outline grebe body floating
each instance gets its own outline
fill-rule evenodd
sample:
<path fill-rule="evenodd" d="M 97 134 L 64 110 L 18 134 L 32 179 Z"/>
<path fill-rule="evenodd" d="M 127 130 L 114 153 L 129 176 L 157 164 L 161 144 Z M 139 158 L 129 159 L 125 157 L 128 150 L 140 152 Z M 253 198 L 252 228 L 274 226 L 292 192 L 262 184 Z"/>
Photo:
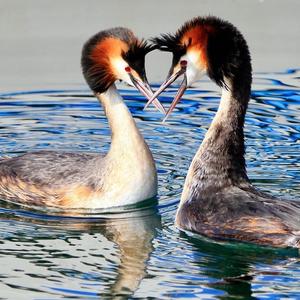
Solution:
<path fill-rule="evenodd" d="M 250 95 L 252 72 L 250 55 L 246 41 L 240 32 L 230 23 L 215 17 L 198 17 L 186 23 L 173 35 L 166 34 L 152 40 L 157 47 L 163 51 L 169 51 L 173 53 L 173 60 L 168 78 L 154 94 L 152 98 L 156 97 L 177 78 L 183 74 L 184 78 L 176 96 L 167 113 L 167 117 L 180 99 L 187 87 L 206 74 L 222 89 L 222 95 L 218 110 L 189 168 L 176 217 L 176 225 L 182 229 L 198 233 L 216 239 L 230 239 L 277 247 L 293 247 L 300 248 L 300 202 L 280 200 L 260 191 L 251 184 L 246 173 L 244 137 L 243 126 Z M 152 102 L 151 98 L 148 103 Z"/>
<path fill-rule="evenodd" d="M 138 40 L 131 31 L 125 28 L 115 28 L 99 32 L 86 42 L 83 48 L 81 62 L 84 76 L 89 86 L 104 108 L 112 133 L 111 145 L 109 151 L 106 155 L 97 154 L 44 151 L 29 153 L 17 157 L 0 159 L 0 198 L 29 205 L 50 206 L 65 208 L 103 208 L 121 206 L 132 204 L 154 197 L 157 192 L 157 178 L 155 164 L 151 153 L 127 107 L 124 103 L 114 84 L 116 80 L 122 80 L 136 87 L 149 99 L 153 94 L 146 78 L 144 63 L 146 53 L 152 50 L 152 47 L 142 40 Z M 156 99 L 154 103 L 158 109 L 164 112 L 163 108 Z"/>

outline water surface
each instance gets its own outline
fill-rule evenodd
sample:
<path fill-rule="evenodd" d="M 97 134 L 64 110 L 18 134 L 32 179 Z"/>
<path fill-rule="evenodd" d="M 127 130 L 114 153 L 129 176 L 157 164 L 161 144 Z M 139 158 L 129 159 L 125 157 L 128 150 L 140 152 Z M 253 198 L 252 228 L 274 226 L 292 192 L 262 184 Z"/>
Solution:
<path fill-rule="evenodd" d="M 120 91 L 154 154 L 159 174 L 159 187 L 158 206 L 109 216 L 95 214 L 72 217 L 17 206 L 1 201 L 0 206 L 0 281 L 1 299 L 56 299 L 65 298 L 80 299 L 106 297 L 138 299 L 253 299 L 277 299 L 287 297 L 296 299 L 300 297 L 300 267 L 298 250 L 278 250 L 244 244 L 230 243 L 223 244 L 181 233 L 174 227 L 174 217 L 188 167 L 218 107 L 220 90 L 204 79 L 193 88 L 188 90 L 166 124 L 161 124 L 161 115 L 152 108 L 143 112 L 144 98 L 131 88 L 123 87 Z M 98 103 L 88 90 L 74 89 L 57 90 L 35 90 L 0 94 L 0 143 L 1 155 L 17 155 L 28 151 L 45 149 L 70 151 L 103 152 L 109 149 L 110 134 L 106 119 Z M 300 101 L 299 70 L 290 69 L 285 72 L 255 74 L 252 96 L 247 115 L 245 129 L 249 178 L 260 188 L 275 195 L 300 199 L 300 165 L 299 161 L 300 145 Z M 162 101 L 168 107 L 176 90 L 176 84 L 160 97 Z"/>

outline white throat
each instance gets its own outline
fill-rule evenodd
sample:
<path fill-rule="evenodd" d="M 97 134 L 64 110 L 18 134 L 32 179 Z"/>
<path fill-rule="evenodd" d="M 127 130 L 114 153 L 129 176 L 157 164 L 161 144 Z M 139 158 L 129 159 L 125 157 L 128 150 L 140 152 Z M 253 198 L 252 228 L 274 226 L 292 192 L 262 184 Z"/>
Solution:
<path fill-rule="evenodd" d="M 206 67 L 203 65 L 204 66 L 199 66 L 199 52 L 190 51 L 185 54 L 185 55 L 181 57 L 181 60 L 186 60 L 187 62 L 187 68 L 186 72 L 187 78 L 187 85 L 189 86 L 195 82 L 195 81 L 199 80 L 205 75 L 206 71 Z"/>
<path fill-rule="evenodd" d="M 97 95 L 97 97 L 104 107 L 109 123 L 111 129 L 112 137 L 110 149 L 105 158 L 105 167 L 106 171 L 103 188 L 104 199 L 103 206 L 107 203 L 107 206 L 114 206 L 112 201 L 114 201 L 119 205 L 126 205 L 150 198 L 157 194 L 157 178 L 155 164 L 150 150 L 143 137 L 140 133 L 130 112 L 117 90 L 114 84 L 104 93 Z"/>

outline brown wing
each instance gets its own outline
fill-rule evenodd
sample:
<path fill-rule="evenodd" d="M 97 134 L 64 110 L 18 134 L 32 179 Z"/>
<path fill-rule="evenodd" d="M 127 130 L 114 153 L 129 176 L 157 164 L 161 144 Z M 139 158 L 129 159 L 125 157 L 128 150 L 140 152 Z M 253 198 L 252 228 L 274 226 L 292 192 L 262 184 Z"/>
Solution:
<path fill-rule="evenodd" d="M 202 222 L 200 219 L 184 218 L 178 213 L 176 221 L 178 227 L 187 230 L 215 239 L 224 240 L 228 239 L 231 240 L 241 241 L 276 247 L 293 247 L 300 248 L 300 237 L 299 233 L 293 232 L 278 218 L 272 217 L 267 217 L 245 216 L 232 220 L 232 219 L 226 222 L 212 222 L 208 219 Z"/>
<path fill-rule="evenodd" d="M 36 185 L 29 184 L 17 178 L 1 176 L 0 179 L 0 198 L 6 200 L 27 204 L 36 205 L 42 205 L 46 204 L 48 205 L 55 206 L 57 201 L 58 196 L 56 191 L 40 187 L 34 186 Z"/>
<path fill-rule="evenodd" d="M 225 238 L 250 242 L 258 244 L 267 245 L 271 245 L 277 247 L 287 246 L 291 246 L 289 243 L 293 242 L 291 238 L 293 233 L 278 219 L 270 217 L 268 218 L 257 217 L 253 216 L 243 217 L 239 219 L 226 223 L 221 227 L 219 227 L 215 235 L 218 238 Z"/>
<path fill-rule="evenodd" d="M 93 197 L 97 197 L 100 190 L 101 175 L 99 169 L 103 156 L 98 154 L 75 153 L 48 151 L 40 151 L 26 154 L 8 159 L 0 159 L 0 198 L 14 202 L 22 203 L 28 205 L 68 207 L 76 207 L 81 206 L 81 203 Z"/>
<path fill-rule="evenodd" d="M 0 177 L 0 198 L 14 202 L 32 205 L 42 206 L 42 205 L 68 208 L 79 207 L 84 206 L 83 203 L 92 197 L 96 197 L 102 191 L 95 191 L 90 187 L 82 185 L 72 186 L 66 186 L 62 188 L 52 188 L 40 186 L 29 184 L 17 178 L 4 177 Z"/>

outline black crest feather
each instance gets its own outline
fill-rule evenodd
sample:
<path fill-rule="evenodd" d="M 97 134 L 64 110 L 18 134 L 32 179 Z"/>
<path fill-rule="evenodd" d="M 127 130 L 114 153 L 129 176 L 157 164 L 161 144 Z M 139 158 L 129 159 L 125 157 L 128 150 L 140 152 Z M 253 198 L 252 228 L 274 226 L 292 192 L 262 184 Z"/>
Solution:
<path fill-rule="evenodd" d="M 185 23 L 177 30 L 175 34 L 165 34 L 151 39 L 154 46 L 162 51 L 168 51 L 173 53 L 173 60 L 171 70 L 178 62 L 181 56 L 185 54 L 189 45 L 182 45 L 182 38 L 186 32 L 197 26 L 202 27 L 207 34 L 206 54 L 208 66 L 207 72 L 210 78 L 216 82 L 220 86 L 227 87 L 224 81 L 225 77 L 232 79 L 235 91 L 239 91 L 240 94 L 250 93 L 251 77 L 251 60 L 248 46 L 243 36 L 237 28 L 229 22 L 213 16 L 206 17 L 196 17 Z M 244 95 L 238 95 L 242 98 L 248 98 Z"/>
<path fill-rule="evenodd" d="M 144 63 L 145 65 L 145 55 L 149 52 L 155 49 L 154 45 L 148 43 L 144 40 L 138 40 L 130 29 L 121 27 L 117 27 L 102 31 L 101 31 L 90 38 L 85 44 L 82 51 L 81 63 L 83 74 L 90 88 L 96 93 L 104 93 L 116 79 L 112 74 L 109 74 L 109 66 L 105 65 L 97 65 L 91 56 L 93 49 L 103 40 L 107 38 L 113 38 L 118 39 L 126 43 L 129 47 L 128 51 L 121 53 L 123 57 L 134 70 L 139 74 L 142 79 L 146 79 Z"/>
<path fill-rule="evenodd" d="M 167 34 L 161 34 L 161 36 L 159 37 L 152 38 L 151 40 L 156 48 L 157 48 L 162 51 L 174 52 L 179 48 L 181 48 L 181 46 L 179 43 L 179 39 L 177 35 Z"/>
<path fill-rule="evenodd" d="M 168 34 L 162 34 L 158 37 L 155 37 L 151 39 L 151 40 L 155 47 L 162 51 L 166 51 L 175 53 L 178 52 L 184 52 L 189 45 L 182 45 L 180 41 L 181 41 L 181 39 L 188 30 L 194 27 L 206 24 L 213 20 L 218 18 L 212 17 L 196 17 L 189 21 L 188 21 L 181 26 L 174 34 L 166 33 Z"/>
<path fill-rule="evenodd" d="M 145 58 L 146 54 L 150 52 L 155 49 L 156 49 L 156 45 L 150 44 L 144 40 L 136 40 L 130 44 L 129 47 L 128 51 L 123 53 L 122 55 L 125 61 L 127 61 L 130 66 L 138 73 L 143 80 L 146 80 L 145 63 Z"/>

